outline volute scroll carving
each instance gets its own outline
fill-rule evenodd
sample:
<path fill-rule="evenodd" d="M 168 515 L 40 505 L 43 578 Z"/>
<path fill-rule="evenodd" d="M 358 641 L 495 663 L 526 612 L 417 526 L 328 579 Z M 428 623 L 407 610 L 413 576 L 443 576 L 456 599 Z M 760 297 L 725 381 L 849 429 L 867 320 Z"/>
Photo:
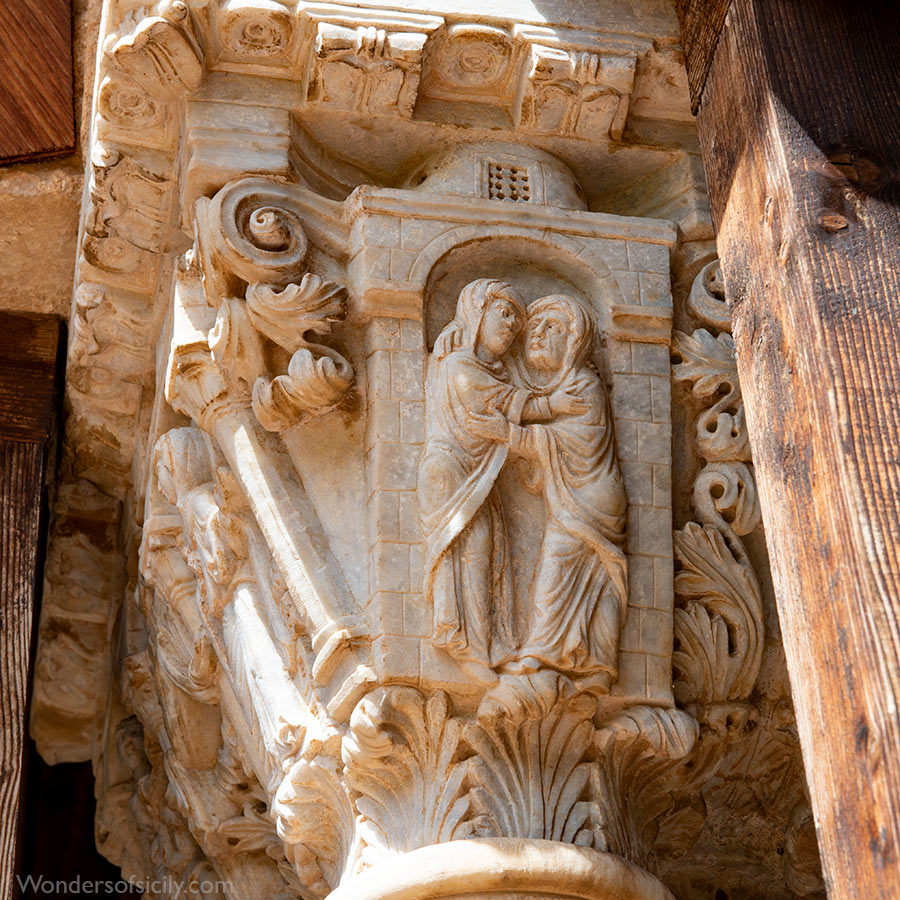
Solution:
<path fill-rule="evenodd" d="M 317 517 L 284 449 L 267 441 L 266 431 L 285 431 L 307 415 L 324 413 L 341 401 L 353 382 L 353 368 L 338 351 L 306 340 L 307 332 L 326 333 L 346 314 L 345 288 L 304 270 L 308 246 L 300 210 L 285 186 L 262 179 L 246 179 L 225 187 L 211 200 L 197 201 L 196 248 L 187 254 L 177 275 L 174 336 L 169 363 L 168 397 L 174 406 L 192 417 L 215 441 L 234 472 L 237 490 L 242 493 L 261 531 L 261 547 L 267 547 L 308 632 L 312 653 L 308 673 L 315 683 L 326 684 L 339 661 L 367 642 L 357 607 L 322 537 Z"/>
<path fill-rule="evenodd" d="M 675 535 L 676 556 L 682 567 L 675 579 L 676 597 L 684 602 L 675 610 L 677 650 L 675 658 L 677 695 L 683 703 L 700 701 L 707 703 L 747 699 L 754 687 L 762 659 L 764 621 L 761 588 L 741 539 L 759 526 L 760 515 L 727 312 L 717 261 L 706 265 L 697 276 L 689 300 L 689 307 L 705 324 L 722 329 L 716 338 L 706 328 L 699 328 L 690 336 L 678 332 L 673 352 L 680 361 L 673 369 L 674 379 L 691 383 L 692 393 L 704 403 L 696 422 L 697 446 L 706 463 L 694 482 L 693 503 L 700 524 L 690 523 Z"/>
<path fill-rule="evenodd" d="M 201 197 L 197 204 L 196 221 L 197 236 L 205 275 L 212 280 L 211 295 L 226 289 L 235 282 L 223 283 L 223 279 L 235 276 L 247 283 L 266 283 L 284 287 L 302 273 L 309 246 L 303 223 L 303 211 L 295 202 L 292 187 L 263 178 L 244 178 L 226 185 L 210 200 Z"/>

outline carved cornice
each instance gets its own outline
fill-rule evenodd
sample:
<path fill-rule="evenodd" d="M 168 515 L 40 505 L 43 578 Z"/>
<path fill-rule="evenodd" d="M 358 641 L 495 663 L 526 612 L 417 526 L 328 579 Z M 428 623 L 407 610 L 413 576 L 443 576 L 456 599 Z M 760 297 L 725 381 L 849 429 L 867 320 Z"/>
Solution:
<path fill-rule="evenodd" d="M 92 319 L 108 314 L 112 331 L 129 305 L 123 294 L 136 295 L 149 313 L 135 345 L 150 350 L 152 329 L 158 324 L 157 284 L 165 284 L 166 252 L 184 242 L 171 225 L 178 216 L 179 186 L 173 177 L 184 103 L 219 71 L 301 81 L 311 104 L 348 109 L 342 98 L 329 99 L 322 85 L 322 66 L 374 66 L 379 71 L 396 59 L 409 100 L 377 109 L 378 90 L 360 87 L 357 93 L 368 96 L 366 113 L 409 116 L 423 58 L 433 68 L 442 66 L 440 53 L 429 51 L 428 40 L 441 38 L 449 28 L 443 16 L 380 9 L 374 12 L 346 3 L 292 5 L 271 0 L 233 0 L 219 4 L 194 4 L 188 0 L 162 0 L 141 19 L 126 4 L 110 3 L 97 70 L 97 88 L 91 138 L 91 189 L 83 220 L 82 251 L 77 262 L 76 283 L 89 283 L 111 299 Z M 529 84 L 545 75 L 532 75 L 531 52 L 569 55 L 573 61 L 567 82 L 608 87 L 624 110 L 636 58 L 652 49 L 652 41 L 628 34 L 511 22 L 502 30 L 520 62 L 518 79 Z M 104 403 L 101 385 L 107 376 L 101 361 L 79 352 L 72 358 L 88 371 L 71 380 L 91 381 L 94 390 L 68 394 L 75 423 L 103 422 L 109 434 L 106 471 L 88 473 L 104 489 L 122 497 L 127 484 L 138 403 Z M 461 43 L 488 59 L 497 40 L 474 26 L 470 33 L 453 24 Z M 464 100 L 467 84 L 478 81 L 474 72 L 457 86 Z M 558 130 L 556 125 L 539 127 L 541 133 Z M 518 121 L 520 111 L 510 109 L 509 114 Z M 326 232 L 335 227 L 322 219 Z M 148 351 L 142 368 L 152 362 Z M 78 474 L 78 452 L 73 449 Z"/>

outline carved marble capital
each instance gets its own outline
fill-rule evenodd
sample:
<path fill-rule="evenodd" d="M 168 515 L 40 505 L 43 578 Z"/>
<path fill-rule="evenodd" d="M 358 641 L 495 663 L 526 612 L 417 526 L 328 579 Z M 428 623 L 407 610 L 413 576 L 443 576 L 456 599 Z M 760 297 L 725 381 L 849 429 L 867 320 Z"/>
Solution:
<path fill-rule="evenodd" d="M 751 540 L 760 520 L 727 319 L 714 268 L 703 268 L 687 300 L 676 289 L 697 270 L 698 227 L 686 238 L 685 190 L 671 170 L 678 131 L 672 39 L 642 36 L 664 27 L 651 2 L 603 27 L 506 4 L 495 16 L 420 2 L 404 10 L 348 2 L 290 3 L 277 0 L 167 0 L 147 7 L 107 0 L 70 345 L 66 472 L 54 527 L 33 728 L 50 756 L 96 758 L 101 850 L 135 877 L 209 875 L 229 886 L 205 897 L 338 900 L 667 898 L 671 863 L 696 845 L 707 820 L 698 809 L 732 754 L 751 753 L 749 721 L 774 740 L 790 726 L 782 704 L 755 702 L 766 650 L 765 595 Z M 66 719 L 65 672 L 78 699 Z M 672 329 L 687 315 L 699 324 L 690 336 Z M 60 599 L 81 559 L 80 586 Z M 652 199 L 633 199 L 642 178 Z"/>

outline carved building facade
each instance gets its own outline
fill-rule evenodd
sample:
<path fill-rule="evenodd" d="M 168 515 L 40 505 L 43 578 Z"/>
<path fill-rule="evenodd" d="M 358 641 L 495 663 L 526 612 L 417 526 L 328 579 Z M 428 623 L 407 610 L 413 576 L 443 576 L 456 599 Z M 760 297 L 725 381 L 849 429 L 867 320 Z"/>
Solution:
<path fill-rule="evenodd" d="M 741 398 L 672 3 L 538 2 L 291 3 L 274 0 L 108 0 L 103 11 L 69 343 L 63 471 L 50 537 L 30 729 L 48 761 L 92 759 L 97 782 L 97 846 L 129 876 L 185 884 L 195 896 L 319 900 L 715 898 L 822 896 L 815 842 L 774 607 Z"/>

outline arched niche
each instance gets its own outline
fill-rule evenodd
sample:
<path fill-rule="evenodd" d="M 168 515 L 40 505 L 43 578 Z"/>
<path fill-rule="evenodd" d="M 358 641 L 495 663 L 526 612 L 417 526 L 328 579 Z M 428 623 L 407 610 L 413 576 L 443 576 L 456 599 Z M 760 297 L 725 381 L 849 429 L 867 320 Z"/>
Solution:
<path fill-rule="evenodd" d="M 530 236 L 485 234 L 479 228 L 455 230 L 422 250 L 413 267 L 413 281 L 425 276 L 423 320 L 427 347 L 430 351 L 439 332 L 453 316 L 459 293 L 464 286 L 475 279 L 488 277 L 509 282 L 518 290 L 526 304 L 552 293 L 565 293 L 577 297 L 593 309 L 601 335 L 609 331 L 612 306 L 623 303 L 621 290 L 607 264 L 584 245 L 569 238 L 544 234 L 539 240 Z M 438 257 L 435 250 L 442 251 Z"/>
<path fill-rule="evenodd" d="M 596 359 L 610 391 L 618 457 L 625 475 L 628 501 L 629 610 L 619 644 L 619 678 L 606 702 L 612 708 L 637 703 L 671 705 L 672 603 L 672 551 L 670 490 L 665 489 L 671 476 L 671 427 L 668 334 L 671 327 L 671 299 L 659 282 L 667 277 L 670 228 L 657 223 L 534 204 L 503 202 L 386 190 L 357 195 L 354 252 L 349 269 L 367 331 L 367 428 L 370 529 L 370 610 L 374 634 L 386 635 L 375 667 L 380 679 L 413 681 L 462 695 L 476 683 L 432 642 L 432 613 L 423 600 L 421 533 L 408 525 L 418 521 L 416 474 L 426 433 L 425 375 L 436 336 L 454 314 L 460 290 L 475 278 L 498 278 L 512 283 L 527 304 L 551 292 L 576 296 L 593 310 L 601 345 Z M 546 517 L 541 495 L 528 493 L 510 467 L 498 481 L 500 489 L 518 492 L 503 508 L 517 511 L 519 543 L 514 549 L 518 603 L 526 597 Z M 382 577 L 402 570 L 404 578 Z M 380 565 L 397 557 L 401 565 Z"/>

